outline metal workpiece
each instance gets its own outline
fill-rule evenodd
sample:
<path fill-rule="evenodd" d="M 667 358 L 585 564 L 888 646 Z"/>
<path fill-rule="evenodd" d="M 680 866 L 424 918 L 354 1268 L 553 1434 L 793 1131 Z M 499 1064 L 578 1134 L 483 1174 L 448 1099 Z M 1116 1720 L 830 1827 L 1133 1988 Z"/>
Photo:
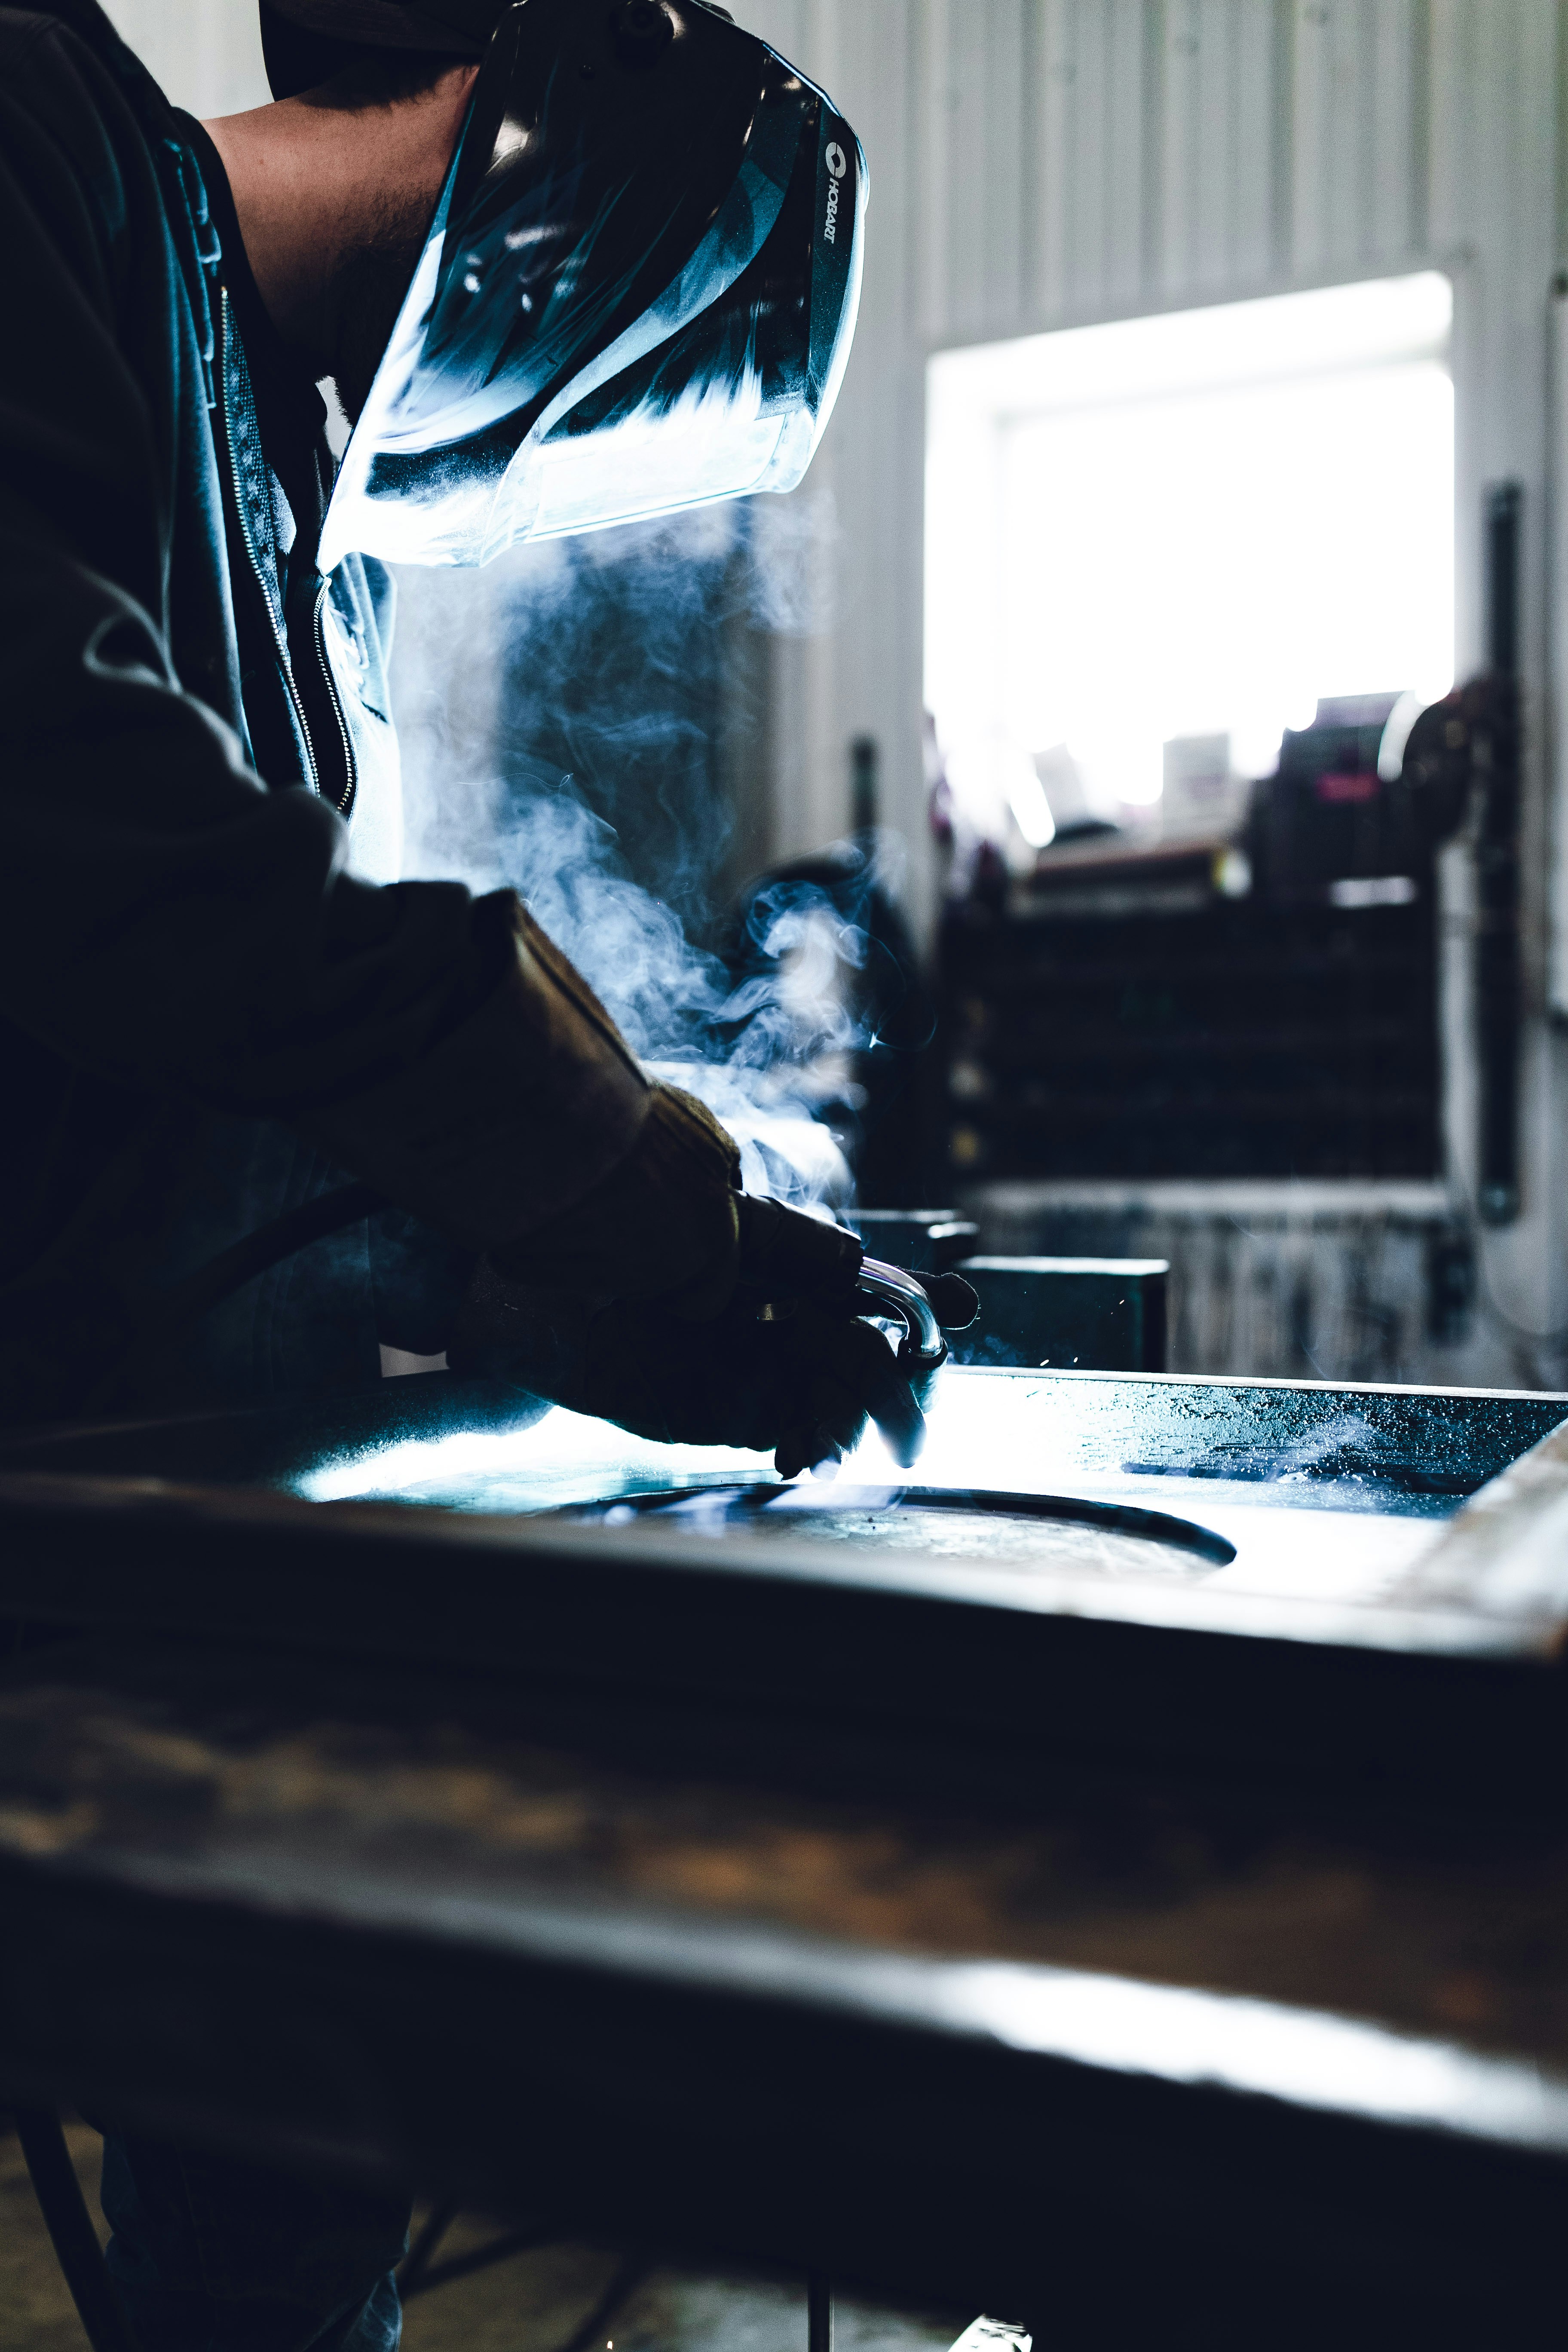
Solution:
<path fill-rule="evenodd" d="M 868 1741 L 888 1780 L 921 1777 L 939 1750 L 950 1774 L 992 1782 L 1089 1758 L 1138 1770 L 1210 1769 L 1283 1788 L 1306 1781 L 1561 1817 L 1568 1787 L 1563 1680 L 1554 1648 L 1511 1627 L 1446 1612 L 1254 1609 L 1222 1590 L 1227 1574 L 1103 1577 L 1071 1565 L 1039 1571 L 796 1540 L 716 1543 L 679 1526 L 515 1525 L 474 1515 L 432 1529 L 427 1514 L 395 1506 L 306 1507 L 287 1496 L 185 1496 L 126 1489 L 89 1496 L 0 1486 L 8 1551 L 0 1581 L 9 1615 L 38 1624 L 142 1628 L 299 1654 L 422 1663 L 547 1694 L 585 1688 L 628 1705 L 644 1694 L 694 1713 L 750 1707 L 788 1735 Z"/>
<path fill-rule="evenodd" d="M 924 1741 L 961 1742 L 972 1769 L 1004 1773 L 1013 1758 L 1084 1755 L 1463 1793 L 1467 1801 L 1550 1810 L 1568 1792 L 1561 1667 L 1568 1570 L 1509 1571 L 1523 1523 L 1456 1516 L 1556 1426 L 1564 1398 L 965 1370 L 945 1367 L 932 1405 L 918 1488 L 870 1439 L 833 1485 L 778 1482 L 763 1456 L 656 1445 L 478 1381 L 398 1380 L 374 1399 L 51 1433 L 13 1444 L 0 1470 L 0 1610 L 28 1622 L 136 1629 L 430 1665 L 526 1682 L 806 1717 L 888 1743 L 889 1769 Z M 1158 1515 L 1198 1532 L 1177 1573 L 1152 1543 L 1142 1573 L 1119 1547 L 1026 1529 L 1029 1505 L 1052 1496 L 1088 1515 Z M 634 1507 L 739 1485 L 779 1499 L 762 1517 Z M 1526 1517 L 1549 1510 L 1566 1472 L 1549 1464 Z M 944 1515 L 930 1491 L 972 1501 Z"/>
<path fill-rule="evenodd" d="M 1568 1416 L 1568 1395 L 1297 1381 L 956 1368 L 943 1385 L 921 1477 L 940 1460 L 951 1482 L 1002 1487 L 1195 1477 L 1209 1493 L 1242 1486 L 1296 1507 L 1454 1510 Z M 339 1395 L 45 1426 L 0 1437 L 0 1469 L 142 1475 L 203 1486 L 273 1488 L 316 1500 L 396 1496 L 448 1509 L 538 1511 L 567 1499 L 602 1497 L 634 1477 L 639 1488 L 746 1474 L 772 1477 L 764 1457 L 718 1448 L 658 1444 L 559 1409 L 503 1382 L 437 1373 L 399 1378 Z M 855 1462 L 878 1458 L 869 1440 Z"/>

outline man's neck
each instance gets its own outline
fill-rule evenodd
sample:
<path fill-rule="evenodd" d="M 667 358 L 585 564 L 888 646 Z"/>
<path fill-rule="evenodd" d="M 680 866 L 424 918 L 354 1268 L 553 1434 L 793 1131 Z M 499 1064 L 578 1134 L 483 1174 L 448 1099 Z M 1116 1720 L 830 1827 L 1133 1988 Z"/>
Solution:
<path fill-rule="evenodd" d="M 342 373 L 346 331 L 344 289 L 356 257 L 416 249 L 430 220 L 463 124 L 477 68 L 457 65 L 426 91 L 386 104 L 334 105 L 316 91 L 205 123 L 227 174 L 247 255 L 261 299 L 280 336 L 319 376 Z"/>

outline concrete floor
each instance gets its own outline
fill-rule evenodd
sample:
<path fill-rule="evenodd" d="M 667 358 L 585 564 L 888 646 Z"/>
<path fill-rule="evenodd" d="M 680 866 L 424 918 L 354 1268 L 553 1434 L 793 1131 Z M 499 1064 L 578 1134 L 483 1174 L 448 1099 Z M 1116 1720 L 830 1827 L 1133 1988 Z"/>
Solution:
<path fill-rule="evenodd" d="M 616 2253 L 582 2244 L 533 2249 L 412 2299 L 405 2315 L 404 2352 L 552 2352 L 571 2343 L 604 2297 L 618 2268 Z M 637 2286 L 582 2352 L 805 2352 L 805 2305 L 802 2285 L 658 2269 Z M 85 2352 L 86 2340 L 54 2260 L 16 2140 L 0 2133 L 0 2352 Z M 973 2314 L 911 2313 L 841 2301 L 835 2307 L 836 2352 L 946 2352 Z M 97 2202 L 100 2143 L 96 2135 L 79 2124 L 67 2133 L 88 2206 L 103 2232 Z M 443 2263 L 483 2244 L 498 2231 L 483 2218 L 460 2216 L 443 2239 L 433 2259 Z"/>

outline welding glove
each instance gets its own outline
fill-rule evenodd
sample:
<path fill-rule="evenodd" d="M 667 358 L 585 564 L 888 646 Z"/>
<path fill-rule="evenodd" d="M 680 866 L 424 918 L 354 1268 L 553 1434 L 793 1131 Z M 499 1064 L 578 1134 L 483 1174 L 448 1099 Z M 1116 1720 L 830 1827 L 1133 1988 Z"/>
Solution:
<path fill-rule="evenodd" d="M 741 1193 L 739 1154 L 729 1134 L 701 1103 L 676 1087 L 656 1085 L 638 1141 L 619 1166 L 575 1206 L 483 1261 L 447 1350 L 452 1369 L 510 1380 L 554 1401 L 659 1441 L 773 1450 L 783 1475 L 843 1458 L 874 1419 L 900 1463 L 912 1463 L 923 1442 L 924 1418 L 886 1339 L 855 1316 L 862 1246 L 856 1235 L 772 1200 Z"/>
<path fill-rule="evenodd" d="M 490 1252 L 490 1264 L 505 1282 L 573 1295 L 584 1302 L 659 1300 L 663 1311 L 679 1320 L 704 1321 L 721 1314 L 736 1294 L 747 1295 L 755 1305 L 801 1297 L 848 1305 L 864 1252 L 854 1234 L 773 1201 L 740 1192 L 740 1154 L 731 1136 L 703 1103 L 679 1088 L 656 1083 L 639 1137 L 626 1159 L 580 1202 L 514 1243 Z"/>
<path fill-rule="evenodd" d="M 647 1117 L 630 1150 L 610 1173 L 576 1202 L 490 1255 L 497 1272 L 508 1281 L 591 1297 L 633 1299 L 665 1297 L 676 1315 L 702 1317 L 721 1311 L 732 1292 L 740 1263 L 740 1154 L 731 1136 L 700 1100 L 678 1088 L 657 1083 L 650 1090 Z"/>
<path fill-rule="evenodd" d="M 728 1305 L 700 1323 L 671 1314 L 664 1301 L 616 1300 L 585 1309 L 583 1300 L 506 1283 L 489 1264 L 480 1269 L 448 1356 L 455 1370 L 498 1376 L 658 1442 L 734 1446 L 773 1454 L 782 1476 L 837 1462 L 858 1444 L 869 1418 L 876 1423 L 899 1463 L 912 1464 L 924 1442 L 924 1416 L 886 1338 L 855 1316 L 854 1276 L 860 1252 L 853 1238 L 821 1224 L 815 1295 L 782 1288 L 783 1271 L 800 1276 L 797 1226 L 816 1223 L 773 1202 L 742 1198 L 740 1222 L 758 1235 Z"/>

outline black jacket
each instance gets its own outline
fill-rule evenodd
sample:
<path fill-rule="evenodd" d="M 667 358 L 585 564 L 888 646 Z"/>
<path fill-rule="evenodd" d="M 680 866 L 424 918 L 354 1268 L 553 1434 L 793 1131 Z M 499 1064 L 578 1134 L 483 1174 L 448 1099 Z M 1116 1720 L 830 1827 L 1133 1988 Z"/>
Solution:
<path fill-rule="evenodd" d="M 216 1248 L 351 1171 L 468 1251 L 516 1235 L 598 1180 L 631 1147 L 647 1108 L 644 1081 L 590 996 L 506 894 L 477 902 L 458 885 L 393 883 L 384 786 L 395 764 L 378 627 L 383 582 L 355 557 L 323 584 L 282 543 L 294 523 L 272 466 L 190 133 L 90 0 L 58 0 L 47 13 L 0 7 L 0 1058 L 11 1144 L 0 1160 L 0 1312 L 10 1351 L 0 1410 L 30 1416 L 79 1408 L 129 1312 Z M 377 1318 L 368 1240 L 362 1227 L 255 1284 L 180 1351 L 144 1369 L 143 1393 L 248 1393 L 373 1376 Z M 301 670 L 303 608 L 329 660 L 314 679 Z M 437 1339 L 383 1312 L 380 1336 L 415 1345 Z M 343 746 L 321 745 L 323 708 L 342 722 Z"/>

